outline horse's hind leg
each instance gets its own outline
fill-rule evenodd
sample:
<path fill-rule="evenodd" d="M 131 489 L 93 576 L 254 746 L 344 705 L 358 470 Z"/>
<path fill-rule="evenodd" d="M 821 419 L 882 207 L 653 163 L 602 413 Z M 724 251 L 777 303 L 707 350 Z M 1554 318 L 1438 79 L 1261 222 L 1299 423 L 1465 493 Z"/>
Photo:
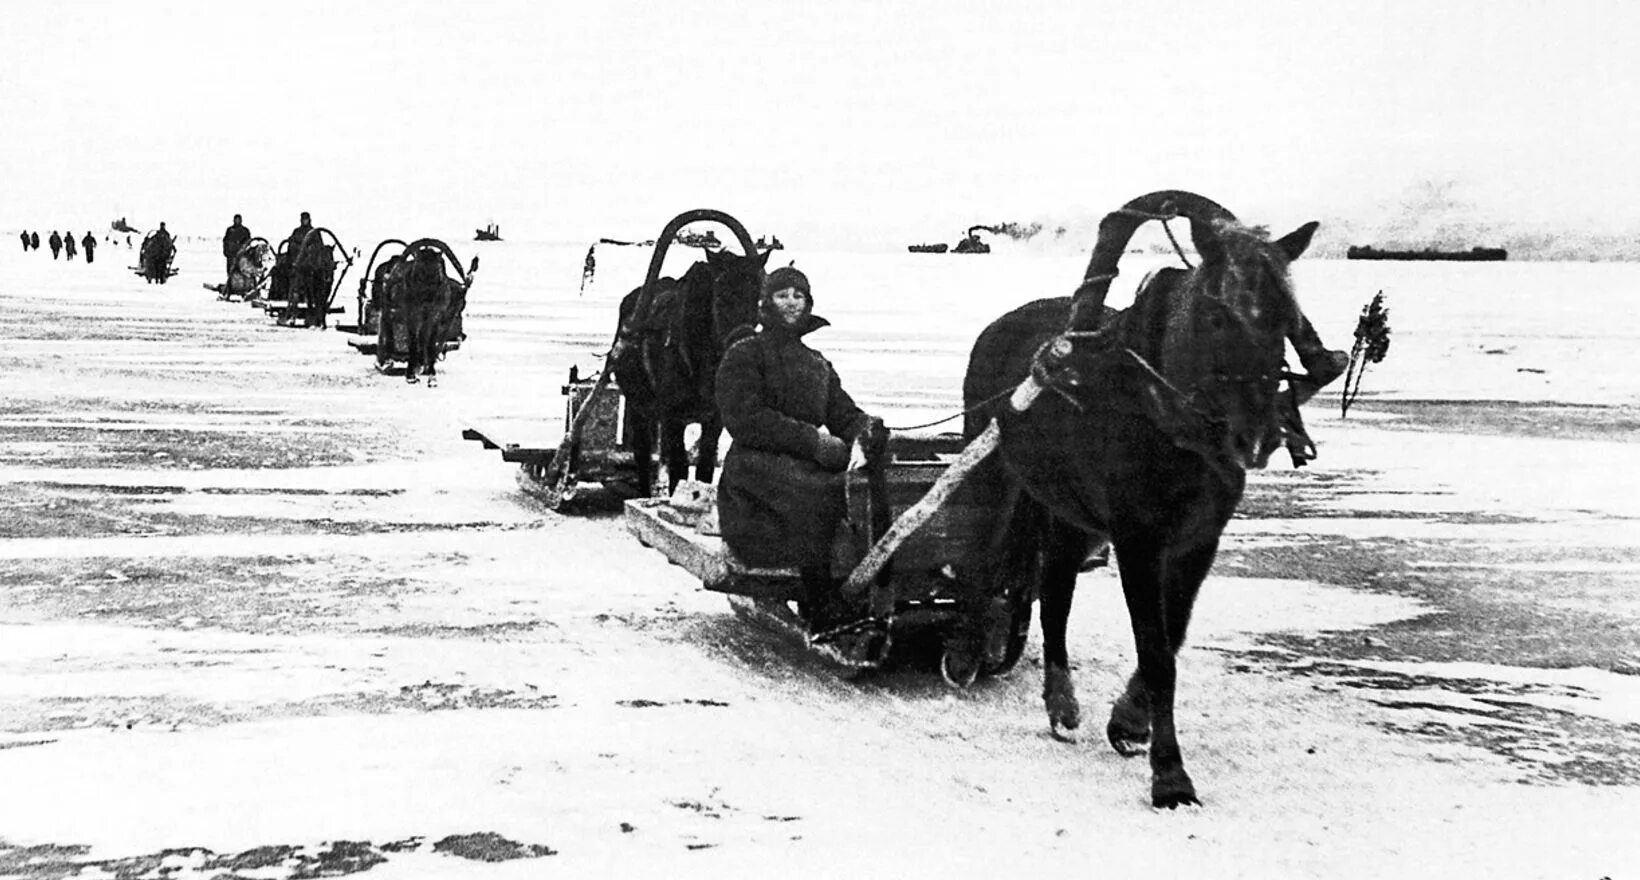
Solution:
<path fill-rule="evenodd" d="M 1077 579 L 1091 539 L 1063 523 L 1055 521 L 1048 525 L 1043 572 L 1040 587 L 1040 621 L 1043 635 L 1044 705 L 1048 715 L 1052 735 L 1061 740 L 1074 740 L 1081 721 L 1080 708 L 1069 668 L 1066 634 Z"/>

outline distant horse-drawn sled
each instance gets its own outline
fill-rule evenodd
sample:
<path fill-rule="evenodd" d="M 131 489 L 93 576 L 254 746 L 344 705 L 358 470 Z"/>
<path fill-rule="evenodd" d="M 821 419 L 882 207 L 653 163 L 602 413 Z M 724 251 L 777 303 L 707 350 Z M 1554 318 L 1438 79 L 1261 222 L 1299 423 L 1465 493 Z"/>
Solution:
<path fill-rule="evenodd" d="M 1136 645 L 1137 666 L 1104 726 L 1106 739 L 1120 755 L 1149 754 L 1152 805 L 1169 808 L 1199 802 L 1174 731 L 1175 656 L 1184 642 L 1194 602 L 1245 487 L 1246 475 L 1284 447 L 1298 466 L 1315 456 L 1298 406 L 1344 371 L 1347 355 L 1325 348 L 1294 295 L 1287 265 L 1306 250 L 1317 224 L 1309 223 L 1278 239 L 1243 225 L 1225 208 L 1194 193 L 1161 190 L 1135 199 L 1104 217 L 1084 278 L 1072 295 L 1028 302 L 994 320 L 975 341 L 963 385 L 964 427 L 962 437 L 895 438 L 860 471 L 846 473 L 849 516 L 834 539 L 833 571 L 848 571 L 837 590 L 860 611 L 855 622 L 814 632 L 793 570 L 752 568 L 738 562 L 713 534 L 710 492 L 719 423 L 703 391 L 735 323 L 754 319 L 762 262 L 690 268 L 710 285 L 660 284 L 658 250 L 645 284 L 622 302 L 620 332 L 604 373 L 585 392 L 595 403 L 615 379 L 626 396 L 627 440 L 641 491 L 624 505 L 629 530 L 712 589 L 730 594 L 736 612 L 799 638 L 811 649 L 851 668 L 878 668 L 931 633 L 943 676 L 956 686 L 1013 668 L 1026 643 L 1032 606 L 1040 606 L 1045 707 L 1053 735 L 1069 739 L 1082 723 L 1065 642 L 1077 576 L 1115 554 Z M 1123 312 L 1105 308 L 1105 296 L 1134 232 L 1147 221 L 1188 221 L 1199 264 L 1153 272 Z M 575 410 L 561 446 L 540 470 L 543 485 L 561 496 L 580 455 L 596 405 Z M 689 483 L 680 425 L 688 419 L 702 423 L 695 480 Z M 655 422 L 663 424 L 659 449 L 674 496 L 654 491 L 660 471 L 648 468 Z M 676 218 L 658 241 L 670 239 L 694 212 Z M 1287 343 L 1297 352 L 1301 371 L 1287 369 Z"/>
<path fill-rule="evenodd" d="M 566 400 L 565 434 L 557 446 L 510 444 L 478 428 L 467 428 L 463 436 L 502 451 L 504 460 L 520 464 L 520 481 L 527 492 L 554 509 L 575 496 L 582 484 L 596 483 L 648 497 L 662 484 L 655 460 L 657 453 L 667 469 L 667 485 L 675 485 L 685 477 L 692 461 L 698 459 L 708 482 L 716 463 L 721 423 L 717 418 L 711 383 L 731 331 L 755 325 L 767 251 L 759 251 L 741 222 L 719 210 L 699 209 L 682 213 L 667 223 L 656 242 L 644 282 L 622 298 L 615 340 L 604 369 L 585 379 L 573 372 L 564 389 Z M 711 248 L 679 278 L 660 276 L 669 248 L 688 224 L 708 221 L 723 224 L 737 239 L 742 253 Z M 683 441 L 686 423 L 702 424 L 698 450 L 693 460 Z"/>
<path fill-rule="evenodd" d="M 149 284 L 163 284 L 178 271 L 173 265 L 176 254 L 176 248 L 172 237 L 162 229 L 149 232 L 144 236 L 138 251 L 138 265 L 131 268 Z"/>
<path fill-rule="evenodd" d="M 252 237 L 243 243 L 228 261 L 227 277 L 225 282 L 216 284 L 206 283 L 202 286 L 217 293 L 218 298 L 225 301 L 258 303 L 268 298 L 275 261 L 275 249 L 264 237 Z"/>
<path fill-rule="evenodd" d="M 280 326 L 321 328 L 326 326 L 329 315 L 343 312 L 343 307 L 333 305 L 334 298 L 352 261 L 348 251 L 331 231 L 322 227 L 308 229 L 300 240 L 288 239 L 279 245 L 270 273 L 266 299 L 261 301 L 263 308 Z"/>
<path fill-rule="evenodd" d="M 362 354 L 374 356 L 376 368 L 385 373 L 402 362 L 406 383 L 416 383 L 425 375 L 429 387 L 436 386 L 436 363 L 450 351 L 458 350 L 466 335 L 462 324 L 466 301 L 479 264 L 476 255 L 465 270 L 451 248 L 441 240 L 425 238 L 408 243 L 398 239 L 384 240 L 373 250 L 364 277 L 359 280 L 357 324 L 342 328 L 353 335 L 347 343 Z M 378 264 L 385 251 L 390 254 Z"/>

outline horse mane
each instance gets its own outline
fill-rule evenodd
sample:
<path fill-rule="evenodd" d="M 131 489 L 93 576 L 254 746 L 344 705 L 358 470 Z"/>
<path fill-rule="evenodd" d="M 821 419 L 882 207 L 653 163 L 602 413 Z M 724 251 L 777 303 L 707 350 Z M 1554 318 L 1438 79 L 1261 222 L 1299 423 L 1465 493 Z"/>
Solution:
<path fill-rule="evenodd" d="M 1295 320 L 1300 311 L 1290 276 L 1290 261 L 1280 247 L 1275 246 L 1265 225 L 1247 226 L 1235 221 L 1219 221 L 1215 226 L 1223 256 L 1223 269 L 1242 289 L 1253 289 L 1256 279 L 1248 277 L 1249 272 L 1258 271 L 1265 275 L 1263 281 L 1275 287 L 1283 310 L 1281 317 L 1284 326 Z"/>

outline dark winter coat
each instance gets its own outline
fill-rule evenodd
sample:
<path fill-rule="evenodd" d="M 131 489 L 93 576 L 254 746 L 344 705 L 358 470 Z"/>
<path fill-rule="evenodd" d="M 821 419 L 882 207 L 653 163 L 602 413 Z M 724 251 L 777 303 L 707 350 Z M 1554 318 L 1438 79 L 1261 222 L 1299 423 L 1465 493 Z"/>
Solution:
<path fill-rule="evenodd" d="M 251 238 L 251 234 L 247 227 L 239 223 L 235 223 L 225 230 L 222 247 L 224 257 L 230 259 L 236 256 L 241 247 Z"/>
<path fill-rule="evenodd" d="M 295 228 L 286 240 L 287 244 L 285 255 L 285 259 L 294 264 L 299 257 L 303 257 L 301 265 L 310 267 L 318 264 L 320 251 L 327 249 L 321 247 L 309 248 L 304 257 L 303 247 L 308 235 L 315 228 L 308 224 L 302 224 Z M 322 240 L 315 244 L 322 245 Z"/>
<path fill-rule="evenodd" d="M 733 442 L 726 457 L 718 489 L 720 524 L 725 543 L 742 561 L 755 566 L 803 566 L 829 561 L 833 536 L 846 511 L 842 473 L 827 470 L 816 461 L 823 426 L 833 436 L 850 442 L 868 427 L 869 419 L 842 388 L 838 375 L 826 358 L 801 342 L 804 335 L 830 323 L 811 314 L 790 329 L 765 322 L 763 330 L 734 344 L 726 353 L 716 375 L 716 400 Z"/>
<path fill-rule="evenodd" d="M 88 232 L 82 241 L 86 262 L 90 263 L 94 262 L 94 252 L 97 245 L 95 237 Z"/>

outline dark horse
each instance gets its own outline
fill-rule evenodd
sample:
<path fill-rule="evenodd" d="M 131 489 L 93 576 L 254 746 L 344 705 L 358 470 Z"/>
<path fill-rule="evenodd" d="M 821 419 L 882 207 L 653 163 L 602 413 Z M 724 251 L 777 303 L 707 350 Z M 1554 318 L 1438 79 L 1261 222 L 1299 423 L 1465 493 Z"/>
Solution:
<path fill-rule="evenodd" d="M 996 515 L 987 574 L 978 578 L 982 595 L 998 595 L 997 584 L 1021 569 L 1037 572 L 1045 675 L 1044 702 L 1056 736 L 1080 726 L 1080 709 L 1070 675 L 1064 634 L 1079 570 L 1106 537 L 1115 548 L 1139 663 L 1110 715 L 1106 737 L 1121 755 L 1135 755 L 1149 746 L 1154 806 L 1200 803 L 1182 761 L 1174 727 L 1175 654 L 1183 644 L 1195 597 L 1213 561 L 1221 534 L 1242 496 L 1247 468 L 1262 467 L 1284 438 L 1292 448 L 1309 448 L 1296 406 L 1343 371 L 1343 352 L 1326 351 L 1294 297 L 1287 266 L 1306 249 L 1317 224 L 1309 223 L 1273 242 L 1263 231 L 1240 226 L 1226 209 L 1191 192 L 1165 191 L 1143 196 L 1104 218 L 1084 282 L 1073 297 L 1034 301 L 995 320 L 976 340 L 965 379 L 966 434 L 973 438 L 995 418 L 1001 430 L 999 450 L 976 476 Z M 1118 261 L 1139 224 L 1175 217 L 1188 218 L 1201 265 L 1157 272 L 1138 292 L 1130 309 L 1112 314 L 1102 305 Z M 1307 374 L 1285 372 L 1285 341 L 1291 339 Z"/>
<path fill-rule="evenodd" d="M 682 213 L 667 224 L 657 241 L 644 285 L 630 292 L 621 302 L 617 337 L 609 366 L 627 402 L 625 439 L 634 456 L 642 495 L 653 494 L 651 459 L 658 431 L 661 458 L 673 487 L 688 476 L 689 460 L 683 439 L 688 423 L 701 424 L 696 471 L 697 480 L 711 482 L 715 469 L 722 422 L 715 401 L 715 375 L 725 349 L 741 334 L 755 327 L 768 252 L 759 254 L 745 228 L 731 216 L 715 210 L 701 209 Z M 705 261 L 693 264 L 679 280 L 658 277 L 668 247 L 683 226 L 701 220 L 714 220 L 727 226 L 739 239 L 743 254 L 707 250 Z"/>
<path fill-rule="evenodd" d="M 402 332 L 407 356 L 406 383 L 417 383 L 420 375 L 426 375 L 428 387 L 436 386 L 436 363 L 448 341 L 461 338 L 459 324 L 478 263 L 475 256 L 469 270 L 463 273 L 458 259 L 446 244 L 435 239 L 420 239 L 407 246 L 405 251 L 384 267 L 383 287 L 387 308 L 381 319 L 378 341 L 378 358 L 385 352 L 391 352 L 394 335 Z M 445 271 L 446 260 L 460 278 L 450 278 Z"/>

